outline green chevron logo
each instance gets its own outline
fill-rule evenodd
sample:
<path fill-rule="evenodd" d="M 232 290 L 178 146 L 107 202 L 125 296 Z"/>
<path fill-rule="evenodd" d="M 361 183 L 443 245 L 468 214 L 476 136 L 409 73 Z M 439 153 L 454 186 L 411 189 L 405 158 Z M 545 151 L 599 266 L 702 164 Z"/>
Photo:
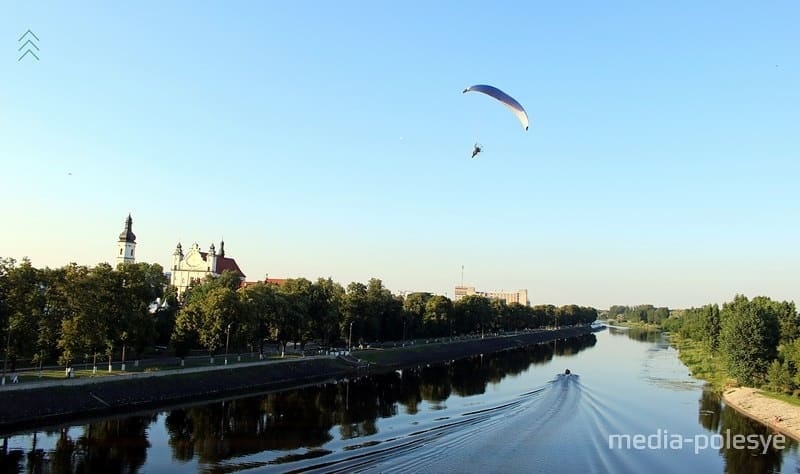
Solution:
<path fill-rule="evenodd" d="M 29 28 L 18 40 L 18 42 L 23 44 L 18 48 L 18 52 L 22 52 L 21 56 L 17 59 L 20 61 L 29 55 L 36 59 L 38 62 L 39 58 L 35 51 L 41 50 L 36 43 L 39 39 Z"/>

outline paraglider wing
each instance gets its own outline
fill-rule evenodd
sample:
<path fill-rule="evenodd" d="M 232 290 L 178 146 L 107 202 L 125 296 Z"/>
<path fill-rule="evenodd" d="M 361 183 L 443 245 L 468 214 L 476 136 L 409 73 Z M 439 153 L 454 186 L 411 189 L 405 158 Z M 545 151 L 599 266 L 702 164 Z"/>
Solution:
<path fill-rule="evenodd" d="M 480 92 L 496 99 L 508 107 L 515 114 L 526 130 L 528 130 L 529 122 L 527 114 L 522 105 L 509 95 L 497 88 L 489 85 L 474 85 L 464 90 L 463 93 L 470 92 Z"/>

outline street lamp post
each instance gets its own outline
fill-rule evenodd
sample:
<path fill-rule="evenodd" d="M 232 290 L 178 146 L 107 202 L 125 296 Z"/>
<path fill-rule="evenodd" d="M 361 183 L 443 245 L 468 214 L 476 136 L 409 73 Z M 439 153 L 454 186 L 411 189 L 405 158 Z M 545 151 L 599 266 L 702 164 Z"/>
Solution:
<path fill-rule="evenodd" d="M 9 324 L 5 349 L 4 363 L 3 364 L 2 378 L 0 382 L 0 385 L 5 385 L 6 381 L 7 365 L 8 361 L 8 357 L 10 346 L 11 328 L 10 324 Z"/>
<path fill-rule="evenodd" d="M 351 352 L 352 350 L 352 335 L 353 323 L 351 320 L 350 325 L 349 331 L 348 348 L 348 352 Z"/>
<path fill-rule="evenodd" d="M 232 323 L 227 324 L 226 337 L 226 349 L 225 354 L 224 365 L 228 365 L 228 353 L 229 343 L 230 331 Z"/>

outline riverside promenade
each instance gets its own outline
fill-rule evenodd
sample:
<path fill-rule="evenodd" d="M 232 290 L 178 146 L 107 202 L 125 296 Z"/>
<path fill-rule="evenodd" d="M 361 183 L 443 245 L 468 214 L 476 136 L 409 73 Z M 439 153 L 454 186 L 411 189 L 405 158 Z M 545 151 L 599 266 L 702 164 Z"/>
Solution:
<path fill-rule="evenodd" d="M 595 331 L 590 325 L 485 336 L 383 344 L 341 355 L 322 355 L 218 365 L 127 373 L 105 376 L 32 381 L 0 387 L 0 434 L 101 416 L 133 412 L 291 388 L 337 380 L 370 372 L 446 361 L 481 354 L 524 347 L 556 340 L 589 335 Z"/>

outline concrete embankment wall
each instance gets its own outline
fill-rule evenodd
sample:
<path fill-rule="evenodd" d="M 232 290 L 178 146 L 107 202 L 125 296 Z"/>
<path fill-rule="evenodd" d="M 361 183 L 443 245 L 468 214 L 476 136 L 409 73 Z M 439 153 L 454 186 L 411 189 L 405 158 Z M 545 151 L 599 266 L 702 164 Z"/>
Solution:
<path fill-rule="evenodd" d="M 588 327 L 570 327 L 556 330 L 522 333 L 497 337 L 478 339 L 472 339 L 447 343 L 426 345 L 419 348 L 412 346 L 407 346 L 401 349 L 390 349 L 386 350 L 390 355 L 380 357 L 380 366 L 388 368 L 397 368 L 427 363 L 443 362 L 483 353 L 490 353 L 533 345 L 539 343 L 589 334 L 593 331 Z M 354 354 L 368 359 L 367 351 Z"/>
<path fill-rule="evenodd" d="M 266 390 L 284 389 L 346 376 L 361 370 L 343 360 L 331 357 L 312 357 L 302 359 L 183 370 L 136 374 L 124 376 L 44 382 L 0 390 L 0 434 L 30 427 L 37 427 L 117 413 L 125 413 Z M 382 350 L 381 363 L 371 369 L 407 367 L 424 363 L 436 363 L 470 356 L 522 347 L 538 343 L 588 334 L 592 332 L 589 326 L 477 339 Z M 367 351 L 358 351 L 353 356 L 368 358 Z"/>
<path fill-rule="evenodd" d="M 105 377 L 101 379 L 78 379 L 32 384 L 26 389 L 15 385 L 15 390 L 0 390 L 0 433 L 31 426 L 39 426 L 108 414 L 130 412 L 255 391 L 293 387 L 347 375 L 353 370 L 350 365 L 334 358 L 308 358 L 276 363 L 266 363 L 199 371 L 188 369 L 183 372 L 171 371 L 165 374 L 136 374 L 132 376 Z"/>

